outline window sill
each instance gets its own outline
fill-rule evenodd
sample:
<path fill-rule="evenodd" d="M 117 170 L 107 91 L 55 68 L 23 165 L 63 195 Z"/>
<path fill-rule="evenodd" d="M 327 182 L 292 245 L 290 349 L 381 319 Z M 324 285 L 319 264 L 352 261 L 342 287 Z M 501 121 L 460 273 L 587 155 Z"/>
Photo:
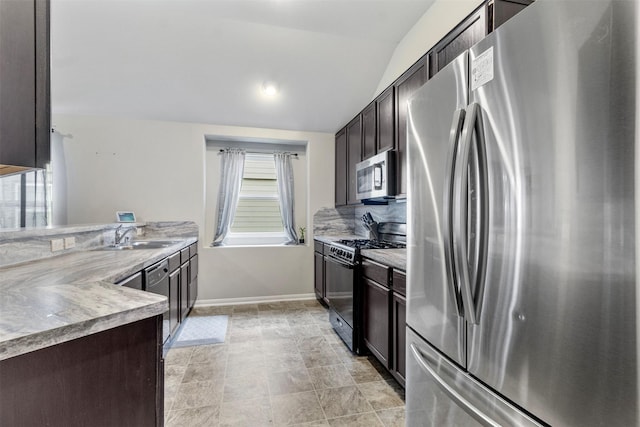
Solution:
<path fill-rule="evenodd" d="M 310 246 L 306 243 L 293 245 L 287 245 L 282 243 L 280 244 L 260 244 L 255 243 L 251 244 L 229 244 L 221 246 L 210 246 L 209 248 L 215 249 L 228 248 L 236 248 L 234 249 L 243 248 L 304 248 Z"/>
<path fill-rule="evenodd" d="M 292 247 L 307 246 L 307 243 L 289 244 L 285 244 L 287 237 L 282 233 L 244 233 L 242 234 L 230 234 L 225 240 L 223 245 L 219 246 L 211 246 L 214 247 L 272 247 Z"/>

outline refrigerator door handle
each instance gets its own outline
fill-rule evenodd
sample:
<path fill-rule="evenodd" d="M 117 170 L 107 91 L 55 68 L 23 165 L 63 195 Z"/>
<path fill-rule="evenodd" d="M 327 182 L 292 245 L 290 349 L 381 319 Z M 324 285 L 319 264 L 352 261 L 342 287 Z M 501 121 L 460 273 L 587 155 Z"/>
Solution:
<path fill-rule="evenodd" d="M 414 358 L 422 370 L 430 376 L 441 389 L 446 394 L 469 413 L 484 424 L 490 426 L 500 427 L 501 425 L 492 419 L 466 399 L 451 386 L 442 378 L 437 373 L 429 364 L 428 355 L 425 355 L 420 351 L 415 343 L 411 343 L 410 346 L 411 351 Z"/>
<path fill-rule="evenodd" d="M 452 214 L 453 210 L 455 175 L 456 154 L 458 149 L 459 142 L 463 127 L 465 115 L 465 109 L 456 109 L 453 115 L 452 125 L 450 129 L 449 144 L 450 149 L 447 161 L 450 173 L 445 176 L 444 194 L 443 201 L 443 215 L 444 219 L 443 234 L 444 240 L 445 262 L 447 272 L 449 288 L 452 297 L 455 303 L 457 315 L 463 317 L 463 305 L 460 293 L 456 285 L 457 281 L 455 272 L 453 248 L 453 237 L 454 219 Z"/>
<path fill-rule="evenodd" d="M 486 163 L 484 151 L 483 129 L 478 119 L 479 104 L 473 103 L 467 106 L 465 123 L 463 128 L 456 161 L 454 191 L 455 196 L 454 203 L 454 261 L 460 284 L 460 288 L 466 320 L 474 325 L 479 323 L 479 314 L 473 294 L 468 251 L 468 191 L 469 165 L 473 144 L 472 138 L 477 125 L 479 129 L 478 134 L 479 141 L 476 157 L 478 161 L 479 180 L 476 184 L 476 197 L 478 201 L 477 222 L 479 236 L 475 239 L 474 254 L 475 265 L 473 279 L 477 291 L 480 291 L 483 283 L 486 260 L 486 233 L 488 213 L 487 212 L 486 197 L 488 185 L 486 181 Z"/>

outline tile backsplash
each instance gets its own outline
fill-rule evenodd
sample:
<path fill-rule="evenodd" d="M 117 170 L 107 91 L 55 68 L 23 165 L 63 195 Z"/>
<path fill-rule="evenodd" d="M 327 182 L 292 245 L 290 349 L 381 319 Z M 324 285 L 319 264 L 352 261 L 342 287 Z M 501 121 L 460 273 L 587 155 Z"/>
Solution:
<path fill-rule="evenodd" d="M 370 213 L 376 222 L 393 222 L 406 223 L 406 199 L 401 201 L 390 200 L 388 205 L 367 205 L 347 206 L 336 208 L 324 208 L 318 211 L 314 216 L 314 235 L 330 235 L 351 234 L 364 237 L 368 237 L 369 233 L 362 223 L 361 218 L 366 212 Z"/>

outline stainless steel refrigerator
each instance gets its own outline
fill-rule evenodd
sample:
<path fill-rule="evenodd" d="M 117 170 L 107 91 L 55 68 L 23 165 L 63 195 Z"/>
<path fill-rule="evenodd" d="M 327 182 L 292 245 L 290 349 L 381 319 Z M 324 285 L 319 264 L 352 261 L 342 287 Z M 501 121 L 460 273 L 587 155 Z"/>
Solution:
<path fill-rule="evenodd" d="M 438 73 L 417 92 L 408 104 L 408 269 L 406 425 L 410 426 L 465 426 L 470 425 L 639 426 L 639 327 L 638 257 L 636 250 L 640 204 L 636 184 L 640 182 L 639 119 L 640 79 L 638 69 L 640 12 L 637 0 L 538 0 Z"/>

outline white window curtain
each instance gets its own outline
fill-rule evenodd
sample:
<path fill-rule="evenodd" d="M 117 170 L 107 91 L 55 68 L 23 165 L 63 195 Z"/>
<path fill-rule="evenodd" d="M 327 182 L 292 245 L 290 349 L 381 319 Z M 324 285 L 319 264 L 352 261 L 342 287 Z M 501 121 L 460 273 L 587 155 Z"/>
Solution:
<path fill-rule="evenodd" d="M 244 170 L 245 150 L 239 149 L 225 149 L 220 153 L 221 157 L 221 169 L 217 205 L 217 221 L 216 230 L 212 245 L 215 246 L 221 246 L 231 227 L 235 214 L 240 194 Z"/>
<path fill-rule="evenodd" d="M 294 179 L 290 153 L 274 153 L 280 208 L 285 233 L 288 239 L 287 244 L 297 244 L 298 239 L 295 227 L 294 212 Z"/>

